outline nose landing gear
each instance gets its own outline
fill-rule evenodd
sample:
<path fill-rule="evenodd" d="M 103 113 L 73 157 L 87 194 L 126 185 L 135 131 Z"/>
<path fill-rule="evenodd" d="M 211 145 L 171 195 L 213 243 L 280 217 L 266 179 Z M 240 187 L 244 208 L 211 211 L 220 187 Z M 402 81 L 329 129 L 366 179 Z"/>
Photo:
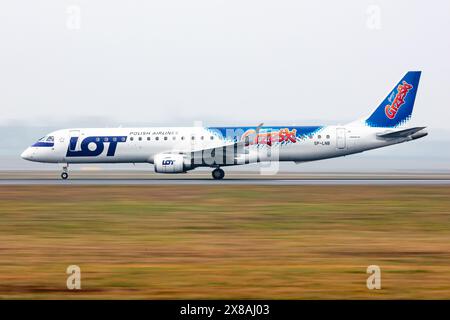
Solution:
<path fill-rule="evenodd" d="M 61 174 L 61 178 L 64 180 L 68 179 L 69 175 L 68 174 L 68 164 L 65 166 L 63 166 L 63 172 Z"/>
<path fill-rule="evenodd" d="M 216 180 L 220 180 L 224 178 L 225 174 L 225 173 L 222 169 L 218 168 L 217 168 L 212 171 L 212 177 Z"/>

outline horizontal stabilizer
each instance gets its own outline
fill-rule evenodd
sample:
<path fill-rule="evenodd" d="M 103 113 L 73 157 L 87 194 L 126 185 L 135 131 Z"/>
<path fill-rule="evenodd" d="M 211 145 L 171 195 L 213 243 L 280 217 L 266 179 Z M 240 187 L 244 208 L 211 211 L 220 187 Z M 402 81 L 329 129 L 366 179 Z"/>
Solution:
<path fill-rule="evenodd" d="M 411 128 L 403 130 L 395 131 L 391 131 L 384 133 L 377 134 L 378 137 L 383 138 L 389 139 L 400 138 L 404 138 L 410 136 L 412 136 L 426 128 L 427 127 L 413 127 L 415 128 Z M 424 135 L 419 136 L 421 137 L 427 134 L 424 131 Z"/>

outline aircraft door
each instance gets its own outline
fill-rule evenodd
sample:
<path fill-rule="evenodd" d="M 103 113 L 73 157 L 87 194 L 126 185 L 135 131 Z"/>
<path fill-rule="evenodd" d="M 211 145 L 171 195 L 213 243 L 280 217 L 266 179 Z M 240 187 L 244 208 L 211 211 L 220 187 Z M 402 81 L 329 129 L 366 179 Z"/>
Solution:
<path fill-rule="evenodd" d="M 336 131 L 336 145 L 338 149 L 345 149 L 346 147 L 346 129 L 344 128 L 337 128 Z"/>
<path fill-rule="evenodd" d="M 64 162 L 67 149 L 67 137 L 64 135 L 56 135 L 54 138 L 54 147 L 53 149 L 57 158 L 57 161 L 60 162 Z"/>

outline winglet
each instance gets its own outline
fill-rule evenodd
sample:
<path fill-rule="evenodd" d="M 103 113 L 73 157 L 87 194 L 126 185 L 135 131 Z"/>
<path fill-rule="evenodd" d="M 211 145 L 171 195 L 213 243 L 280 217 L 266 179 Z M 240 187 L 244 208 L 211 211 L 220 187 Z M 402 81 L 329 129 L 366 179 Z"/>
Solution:
<path fill-rule="evenodd" d="M 260 130 L 264 124 L 262 123 L 260 123 L 256 128 L 255 130 L 256 134 L 257 135 L 258 135 Z"/>
<path fill-rule="evenodd" d="M 250 144 L 250 136 L 245 136 L 243 143 L 244 146 L 249 146 Z M 262 128 L 263 124 L 264 123 L 260 123 L 255 129 L 255 137 L 257 137 L 261 128 Z"/>

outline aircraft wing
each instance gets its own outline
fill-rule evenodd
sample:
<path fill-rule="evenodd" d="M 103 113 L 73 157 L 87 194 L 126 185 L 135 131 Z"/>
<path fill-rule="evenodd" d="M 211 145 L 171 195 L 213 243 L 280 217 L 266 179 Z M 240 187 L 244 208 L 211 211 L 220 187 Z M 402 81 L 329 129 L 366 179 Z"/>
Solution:
<path fill-rule="evenodd" d="M 412 136 L 426 128 L 427 127 L 413 127 L 415 128 L 411 128 L 402 130 L 394 131 L 390 131 L 385 133 L 381 133 L 377 134 L 378 137 L 387 139 L 404 138 L 410 136 Z"/>
<path fill-rule="evenodd" d="M 216 149 L 231 148 L 239 148 L 246 147 L 250 144 L 249 137 L 245 137 L 247 138 L 243 141 L 239 141 L 232 143 L 222 145 L 217 147 L 205 149 L 192 150 L 191 152 L 201 152 L 212 151 Z M 258 135 L 260 130 L 263 125 L 263 123 L 260 123 L 255 129 L 255 133 L 256 137 Z"/>
<path fill-rule="evenodd" d="M 242 141 L 237 141 L 233 143 L 226 144 L 212 148 L 193 150 L 190 151 L 192 161 L 196 162 L 200 161 L 205 164 L 223 164 L 225 163 L 230 164 L 232 163 L 237 164 L 240 162 L 246 160 L 242 160 L 242 157 L 248 154 L 248 148 L 247 148 L 250 144 L 249 137 L 247 137 Z M 264 123 L 260 123 L 255 129 L 255 131 L 256 137 Z"/>

